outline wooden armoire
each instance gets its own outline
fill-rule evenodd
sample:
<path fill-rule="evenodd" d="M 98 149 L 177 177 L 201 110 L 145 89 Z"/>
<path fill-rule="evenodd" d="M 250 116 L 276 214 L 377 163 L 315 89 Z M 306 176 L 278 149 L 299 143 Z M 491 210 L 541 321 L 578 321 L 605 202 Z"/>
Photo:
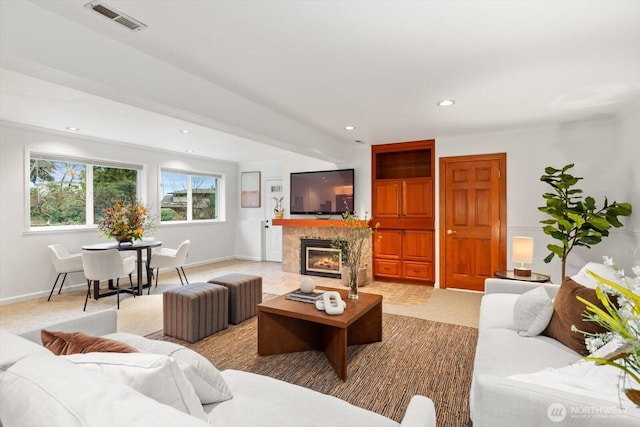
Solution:
<path fill-rule="evenodd" d="M 382 280 L 434 285 L 434 180 L 435 140 L 419 141 L 395 143 L 372 146 L 372 224 L 379 223 L 374 240 L 373 259 L 373 275 L 376 280 Z"/>

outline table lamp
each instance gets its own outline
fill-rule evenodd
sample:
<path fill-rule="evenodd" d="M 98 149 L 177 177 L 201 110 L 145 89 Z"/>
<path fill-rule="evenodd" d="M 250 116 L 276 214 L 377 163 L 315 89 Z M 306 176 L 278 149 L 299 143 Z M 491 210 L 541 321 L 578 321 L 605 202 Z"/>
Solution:
<path fill-rule="evenodd" d="M 514 236 L 512 243 L 512 262 L 520 263 L 520 267 L 514 268 L 514 275 L 521 277 L 531 277 L 531 269 L 524 267 L 524 263 L 531 264 L 533 260 L 533 238 L 528 237 Z"/>

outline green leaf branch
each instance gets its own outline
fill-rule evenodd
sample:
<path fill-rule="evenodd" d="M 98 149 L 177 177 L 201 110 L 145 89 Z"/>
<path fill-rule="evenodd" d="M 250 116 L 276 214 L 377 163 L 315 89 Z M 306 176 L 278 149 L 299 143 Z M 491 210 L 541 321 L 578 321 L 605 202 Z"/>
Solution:
<path fill-rule="evenodd" d="M 618 228 L 623 226 L 618 217 L 632 215 L 632 206 L 628 203 L 615 201 L 611 203 L 605 198 L 603 207 L 598 209 L 595 199 L 590 196 L 582 197 L 583 190 L 573 187 L 584 178 L 571 175 L 568 171 L 575 165 L 569 164 L 560 169 L 549 167 L 545 168 L 545 174 L 539 179 L 553 187 L 553 192 L 543 193 L 545 205 L 537 209 L 551 217 L 540 221 L 543 226 L 543 232 L 559 242 L 546 245 L 550 252 L 544 259 L 544 263 L 549 263 L 555 256 L 559 257 L 562 263 L 562 277 L 566 276 L 566 259 L 570 252 L 577 246 L 590 247 L 599 243 L 603 238 L 608 236 L 610 227 Z"/>

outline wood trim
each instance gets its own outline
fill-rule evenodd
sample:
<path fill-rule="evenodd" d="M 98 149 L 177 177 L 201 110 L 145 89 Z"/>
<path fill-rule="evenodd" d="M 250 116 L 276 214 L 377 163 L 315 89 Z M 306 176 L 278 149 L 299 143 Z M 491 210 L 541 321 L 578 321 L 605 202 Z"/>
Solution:
<path fill-rule="evenodd" d="M 314 228 L 335 227 L 342 228 L 342 220 L 334 220 L 330 219 L 326 220 L 312 219 L 272 219 L 271 224 L 275 226 L 296 227 L 310 227 Z"/>

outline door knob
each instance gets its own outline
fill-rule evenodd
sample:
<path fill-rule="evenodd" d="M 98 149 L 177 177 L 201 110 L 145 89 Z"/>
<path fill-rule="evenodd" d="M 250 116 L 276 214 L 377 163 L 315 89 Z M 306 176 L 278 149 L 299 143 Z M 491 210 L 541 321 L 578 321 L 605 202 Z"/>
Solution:
<path fill-rule="evenodd" d="M 454 230 L 449 229 L 448 231 L 447 229 L 447 234 L 449 235 L 454 234 L 457 232 Z"/>

